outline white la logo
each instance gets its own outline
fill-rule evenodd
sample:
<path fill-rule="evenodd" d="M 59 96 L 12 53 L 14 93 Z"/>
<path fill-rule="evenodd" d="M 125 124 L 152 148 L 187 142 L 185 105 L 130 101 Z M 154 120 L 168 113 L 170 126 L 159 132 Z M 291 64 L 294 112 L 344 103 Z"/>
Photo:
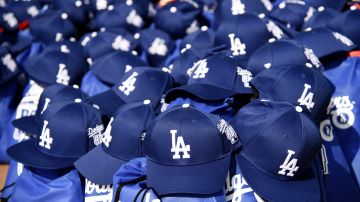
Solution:
<path fill-rule="evenodd" d="M 128 96 L 134 89 L 135 91 L 135 87 L 136 77 L 138 74 L 137 72 L 133 72 L 131 76 L 127 78 L 124 82 L 123 81 L 121 86 L 119 86 L 119 90 L 123 92 L 124 94 Z"/>
<path fill-rule="evenodd" d="M 305 48 L 304 53 L 307 59 L 311 61 L 310 62 L 318 68 L 318 66 L 319 68 L 321 64 L 318 58 L 313 52 L 313 50 L 309 48 Z"/>
<path fill-rule="evenodd" d="M 137 27 L 141 27 L 143 23 L 143 21 L 141 17 L 137 14 L 136 10 L 131 10 L 131 11 L 126 19 L 126 22 L 129 24 L 131 24 Z"/>
<path fill-rule="evenodd" d="M 239 67 L 237 67 L 237 71 L 238 75 L 242 77 L 242 82 L 244 83 L 244 87 L 249 88 L 250 88 L 249 82 L 251 81 L 253 77 L 252 78 L 252 73 L 249 71 L 245 69 L 243 69 Z"/>
<path fill-rule="evenodd" d="M 198 64 L 197 62 L 196 72 L 195 70 L 193 77 L 191 78 L 196 79 L 201 78 L 205 78 L 205 77 L 209 70 L 209 68 L 207 68 L 207 61 L 205 58 L 204 60 L 200 60 Z"/>
<path fill-rule="evenodd" d="M 346 45 L 347 46 L 352 46 L 354 44 L 350 39 L 343 35 L 337 32 L 333 32 L 334 37 L 342 43 Z"/>
<path fill-rule="evenodd" d="M 273 22 L 271 21 L 269 21 L 266 25 L 268 31 L 272 33 L 274 37 L 278 38 L 276 39 L 281 39 L 284 35 L 283 31 Z"/>
<path fill-rule="evenodd" d="M 112 48 L 116 50 L 126 51 L 124 52 L 126 52 L 130 50 L 130 46 L 131 46 L 130 42 L 126 39 L 119 35 L 119 36 L 116 37 L 112 44 Z"/>
<path fill-rule="evenodd" d="M 332 116 L 332 122 L 337 128 L 342 129 L 347 129 L 354 125 L 355 120 L 355 116 L 352 110 L 354 107 L 355 102 L 350 100 L 349 96 L 337 96 L 339 97 L 332 98 L 329 105 L 327 110 L 327 114 L 331 114 Z"/>
<path fill-rule="evenodd" d="M 5 65 L 9 71 L 14 72 L 16 70 L 17 66 L 16 62 L 13 60 L 10 54 L 6 54 L 2 59 L 3 64 L 5 64 Z"/>
<path fill-rule="evenodd" d="M 45 102 L 42 110 L 40 114 L 43 114 L 44 112 L 47 108 L 51 100 L 49 98 L 45 98 Z"/>
<path fill-rule="evenodd" d="M 241 55 L 245 55 L 246 53 L 246 45 L 242 43 L 241 42 L 239 38 L 235 38 L 235 34 L 232 33 L 228 35 L 229 39 L 230 39 L 230 43 L 231 47 L 232 55 L 236 56 Z"/>
<path fill-rule="evenodd" d="M 107 8 L 107 0 L 97 0 L 96 2 L 96 6 L 97 10 L 102 10 Z"/>
<path fill-rule="evenodd" d="M 291 156 L 296 153 L 295 152 L 291 150 L 287 150 L 288 154 L 285 160 L 281 166 L 280 167 L 281 170 L 278 173 L 278 174 L 285 175 L 292 177 L 294 176 L 294 172 L 296 172 L 297 171 L 299 167 L 297 166 L 296 166 L 298 159 L 294 158 L 290 160 Z M 285 171 L 289 171 L 286 175 L 286 172 Z"/>
<path fill-rule="evenodd" d="M 302 94 L 301 96 L 298 100 L 298 101 L 300 105 L 304 105 L 305 106 L 311 111 L 311 110 L 314 106 L 315 103 L 313 101 L 313 93 L 307 91 L 312 88 L 311 87 L 310 85 L 305 83 L 304 85 L 304 89 Z"/>
<path fill-rule="evenodd" d="M 41 134 L 42 135 L 38 138 L 42 141 L 38 143 L 40 144 L 39 145 L 47 149 L 51 149 L 51 145 L 53 141 L 53 138 L 50 137 L 50 131 L 47 127 L 48 123 L 49 122 L 45 120 L 43 126 Z"/>
<path fill-rule="evenodd" d="M 185 144 L 184 140 L 182 136 L 178 136 L 176 140 L 176 138 L 177 130 L 170 130 L 170 132 L 172 136 L 172 145 L 171 152 L 175 154 L 173 154 L 173 159 L 179 159 L 181 158 L 186 159 L 190 158 L 190 154 L 187 152 L 190 152 L 190 145 L 185 145 Z M 183 154 L 182 157 L 180 156 L 180 152 L 184 153 Z"/>
<path fill-rule="evenodd" d="M 148 52 L 153 55 L 157 55 L 164 56 L 166 55 L 168 50 L 166 44 L 165 45 L 165 40 L 160 38 L 156 38 L 152 43 L 153 44 L 149 47 Z"/>
<path fill-rule="evenodd" d="M 232 0 L 232 8 L 231 6 L 232 15 L 237 15 L 244 14 L 245 12 L 245 5 L 240 1 L 242 0 Z"/>
<path fill-rule="evenodd" d="M 3 20 L 7 22 L 7 23 L 10 27 L 14 27 L 17 26 L 18 22 L 18 21 L 15 17 L 13 13 L 5 13 L 3 16 Z"/>
<path fill-rule="evenodd" d="M 103 137 L 102 141 L 106 147 L 109 147 L 109 145 L 112 139 L 111 133 L 112 127 L 112 123 L 114 119 L 113 117 L 112 117 L 109 122 L 107 127 L 103 135 Z"/>
<path fill-rule="evenodd" d="M 68 74 L 68 70 L 66 68 L 65 64 L 59 64 L 59 68 L 56 78 L 57 78 L 56 82 L 60 84 L 67 85 L 68 85 L 70 80 L 70 76 Z"/>
<path fill-rule="evenodd" d="M 39 11 L 36 6 L 32 6 L 28 8 L 27 11 L 28 14 L 33 17 L 37 16 L 39 13 Z"/>

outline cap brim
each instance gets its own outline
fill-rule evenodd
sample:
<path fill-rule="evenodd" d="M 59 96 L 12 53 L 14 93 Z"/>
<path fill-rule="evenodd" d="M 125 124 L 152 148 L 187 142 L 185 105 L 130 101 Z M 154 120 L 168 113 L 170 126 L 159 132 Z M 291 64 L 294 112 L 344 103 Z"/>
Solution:
<path fill-rule="evenodd" d="M 306 201 L 320 201 L 321 196 L 319 184 L 314 174 L 311 169 L 299 179 L 291 181 L 281 180 L 277 180 L 270 176 L 262 172 L 255 166 L 251 163 L 240 153 L 236 158 L 239 167 L 242 173 L 244 178 L 250 187 L 261 197 L 268 201 L 299 201 L 297 202 Z"/>
<path fill-rule="evenodd" d="M 228 171 L 230 160 L 231 155 L 229 154 L 224 157 L 215 161 L 209 163 L 193 165 L 182 166 L 178 166 L 162 165 L 153 161 L 148 158 L 147 161 L 147 182 L 148 186 L 155 189 L 159 195 L 176 194 L 207 194 L 205 195 L 213 194 L 223 189 L 226 178 Z"/>
<path fill-rule="evenodd" d="M 213 101 L 220 100 L 233 96 L 239 93 L 226 89 L 216 86 L 208 84 L 192 84 L 184 86 L 183 86 L 172 89 L 167 92 L 165 98 L 165 102 L 168 103 L 175 99 L 179 97 L 186 96 L 195 97 L 199 98 L 203 100 Z"/>
<path fill-rule="evenodd" d="M 114 115 L 114 114 L 120 106 L 121 106 L 127 103 L 121 99 L 112 89 L 109 89 L 109 90 L 91 97 L 89 99 L 99 106 L 102 111 L 107 115 L 110 116 Z"/>
<path fill-rule="evenodd" d="M 126 163 L 127 161 L 120 159 L 114 157 L 106 153 L 103 149 L 103 145 L 99 145 L 93 149 L 74 163 L 74 164 L 77 169 L 81 174 L 92 182 L 97 184 L 104 185 L 108 185 L 113 183 L 112 180 L 115 173 L 121 166 L 121 165 Z"/>
<path fill-rule="evenodd" d="M 12 123 L 15 127 L 28 134 L 32 134 L 34 135 L 38 133 L 39 133 L 41 125 L 36 119 L 35 116 L 26 116 L 12 121 Z"/>
<path fill-rule="evenodd" d="M 9 148 L 8 147 L 7 153 L 10 157 L 16 161 L 28 166 L 36 168 L 47 169 L 60 169 L 65 168 L 72 167 L 74 162 L 78 159 L 76 158 L 64 158 L 52 156 L 47 155 L 39 151 L 36 147 L 37 140 L 33 138 L 31 139 L 30 139 L 14 145 Z"/>

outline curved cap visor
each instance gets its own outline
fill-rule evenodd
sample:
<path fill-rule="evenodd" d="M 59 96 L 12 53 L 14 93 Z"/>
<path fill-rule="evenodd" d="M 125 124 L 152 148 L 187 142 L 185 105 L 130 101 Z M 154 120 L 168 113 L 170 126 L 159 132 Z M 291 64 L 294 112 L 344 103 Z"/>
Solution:
<path fill-rule="evenodd" d="M 224 99 L 235 95 L 240 93 L 235 92 L 231 90 L 216 86 L 208 84 L 191 84 L 189 85 L 183 86 L 172 89 L 167 92 L 165 98 L 166 103 L 168 103 L 173 100 L 179 97 L 186 96 L 194 96 L 201 99 L 205 100 L 214 101 Z M 251 93 L 251 89 L 249 89 L 249 93 Z"/>
<path fill-rule="evenodd" d="M 45 154 L 41 152 L 36 148 L 37 140 L 33 138 L 28 140 L 27 140 L 14 145 L 9 148 L 8 148 L 7 152 L 10 157 L 16 161 L 28 166 L 36 168 L 47 169 L 60 169 L 65 168 L 72 167 L 74 162 L 78 159 L 76 158 L 70 158 L 51 156 Z"/>
<path fill-rule="evenodd" d="M 99 145 L 93 149 L 74 163 L 74 164 L 77 169 L 81 174 L 92 182 L 97 184 L 104 185 L 108 185 L 113 183 L 113 176 L 117 170 L 121 167 L 121 165 L 126 163 L 126 160 L 119 159 L 112 156 L 106 153 L 103 149 L 103 145 Z"/>
<path fill-rule="evenodd" d="M 121 99 L 112 89 L 109 89 L 109 90 L 91 97 L 89 99 L 99 106 L 102 111 L 107 115 L 112 116 L 116 112 L 119 107 L 127 103 Z"/>
<path fill-rule="evenodd" d="M 36 120 L 35 116 L 26 116 L 12 121 L 12 124 L 17 128 L 26 133 L 35 135 L 39 133 L 41 126 L 41 124 Z"/>
<path fill-rule="evenodd" d="M 262 172 L 254 165 L 247 160 L 241 153 L 237 157 L 237 162 L 243 175 L 243 176 L 248 184 L 254 191 L 256 193 L 263 198 L 268 201 L 290 201 L 294 202 L 311 201 L 321 201 L 321 196 L 320 189 L 318 181 L 315 176 L 311 169 L 309 169 L 308 173 L 304 174 L 302 178 L 293 181 L 277 180 Z"/>
<path fill-rule="evenodd" d="M 229 154 L 219 159 L 208 163 L 193 165 L 178 166 L 168 165 L 162 165 L 151 160 L 152 159 L 147 158 L 147 182 L 148 186 L 154 188 L 159 195 L 174 194 L 207 194 L 205 195 L 213 194 L 223 189 L 228 170 L 231 155 Z"/>

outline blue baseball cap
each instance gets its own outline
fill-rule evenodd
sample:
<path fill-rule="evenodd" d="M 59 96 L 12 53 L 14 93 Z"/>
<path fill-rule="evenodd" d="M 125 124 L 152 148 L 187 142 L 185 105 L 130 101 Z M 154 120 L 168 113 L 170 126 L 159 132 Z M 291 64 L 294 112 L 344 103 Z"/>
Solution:
<path fill-rule="evenodd" d="M 203 100 L 207 100 L 212 101 L 219 100 L 234 96 L 238 94 L 253 94 L 249 82 L 252 78 L 252 73 L 242 66 L 239 66 L 237 60 L 229 57 L 218 55 L 216 55 L 205 59 L 197 61 L 187 72 L 190 78 L 189 79 L 187 85 L 174 88 L 167 92 L 165 98 L 166 104 L 178 97 L 187 96 L 194 96 Z"/>
<path fill-rule="evenodd" d="M 76 24 L 79 25 L 83 25 L 87 23 L 89 19 L 90 15 L 89 16 L 90 13 L 89 6 L 84 3 L 86 2 L 79 0 L 65 0 L 67 1 L 61 0 L 54 0 L 53 2 L 53 6 L 56 10 L 60 10 L 68 14 L 70 19 Z"/>
<path fill-rule="evenodd" d="M 141 30 L 146 24 L 146 19 L 143 18 L 146 16 L 141 16 L 139 13 L 138 9 L 132 4 L 121 3 L 117 4 L 108 6 L 107 11 L 99 14 L 95 16 L 95 18 L 91 21 L 90 26 L 93 29 L 99 29 L 103 27 L 107 28 L 112 27 L 119 27 L 124 28 L 132 32 L 135 32 Z"/>
<path fill-rule="evenodd" d="M 175 1 L 167 4 L 159 9 L 154 17 L 154 22 L 157 28 L 169 34 L 173 38 L 182 38 L 188 34 L 192 33 L 195 31 L 199 30 L 200 24 L 199 18 L 201 14 L 202 5 L 201 2 L 193 1 Z"/>
<path fill-rule="evenodd" d="M 295 106 L 285 102 L 272 102 L 255 100 L 241 109 L 231 123 L 237 133 L 242 144 L 241 152 L 236 156 L 238 165 L 244 178 L 249 186 L 254 190 L 254 192 L 267 201 L 320 201 L 321 193 L 318 180 L 315 173 L 312 168 L 315 157 L 319 154 L 321 146 L 321 137 L 318 129 L 308 113 L 299 106 Z"/>
<path fill-rule="evenodd" d="M 360 10 L 350 10 L 342 13 L 338 16 L 332 19 L 328 24 L 328 28 L 344 35 L 350 39 L 358 46 L 360 46 L 360 41 L 359 37 L 360 31 Z"/>
<path fill-rule="evenodd" d="M 278 40 L 266 44 L 261 47 L 254 52 L 251 56 L 246 67 L 253 73 L 253 77 L 264 70 L 273 67 L 281 66 L 286 65 L 299 65 L 308 66 L 309 68 L 313 68 L 317 70 L 322 71 L 323 67 L 320 61 L 310 48 L 305 47 L 297 41 L 291 40 Z"/>
<path fill-rule="evenodd" d="M 191 49 L 198 57 L 203 58 L 208 54 L 209 50 L 213 48 L 213 46 L 215 38 L 215 32 L 207 27 L 208 26 L 202 26 L 199 30 L 195 32 L 188 35 L 182 39 L 180 46 L 180 50 L 182 50 Z"/>
<path fill-rule="evenodd" d="M 83 75 L 84 75 L 86 71 L 88 66 L 85 60 L 76 54 L 72 54 L 68 49 L 63 49 L 59 50 L 53 49 L 46 50 L 46 49 L 41 53 L 33 57 L 28 59 L 24 64 L 24 69 L 27 74 L 29 78 L 42 85 L 47 86 L 58 83 L 66 85 L 79 84 Z"/>
<path fill-rule="evenodd" d="M 216 32 L 215 42 L 215 46 L 221 45 L 225 44 L 227 48 L 232 52 L 232 56 L 238 57 L 247 58 L 258 48 L 267 42 L 272 36 L 268 31 L 265 24 L 258 16 L 251 14 L 241 14 L 243 15 L 238 15 L 233 18 L 226 21 L 221 24 Z"/>
<path fill-rule="evenodd" d="M 42 117 L 42 125 L 36 137 L 11 146 L 7 151 L 9 156 L 16 161 L 31 167 L 46 169 L 59 169 L 68 167 L 72 167 L 74 162 L 95 146 L 91 138 L 102 134 L 104 128 L 101 120 L 101 114 L 97 109 L 92 106 L 82 102 L 77 103 L 59 104 L 50 105 Z"/>
<path fill-rule="evenodd" d="M 124 74 L 116 85 L 115 85 L 110 89 L 102 93 L 96 95 L 90 98 L 95 104 L 99 106 L 102 111 L 107 115 L 113 115 L 119 107 L 127 103 L 137 102 L 141 102 L 148 99 L 156 110 L 159 107 L 160 101 L 163 95 L 169 89 L 173 86 L 173 79 L 170 74 L 159 69 L 152 68 L 148 67 L 138 67 L 140 68 L 135 68 Z"/>
<path fill-rule="evenodd" d="M 118 52 L 110 53 L 94 61 L 90 68 L 91 70 L 99 80 L 105 83 L 111 85 L 115 85 L 119 81 L 123 74 L 129 71 L 134 68 L 146 66 L 146 64 L 138 57 L 130 53 L 126 52 L 122 52 Z"/>
<path fill-rule="evenodd" d="M 79 42 L 75 41 L 66 40 L 62 40 L 62 41 L 50 43 L 46 45 L 44 49 L 47 50 L 55 50 L 59 51 L 73 55 L 82 60 L 86 60 L 84 58 L 84 52 L 83 48 Z"/>
<path fill-rule="evenodd" d="M 136 38 L 138 38 L 140 47 L 145 54 L 149 65 L 154 66 L 163 66 L 166 60 L 170 54 L 174 51 L 175 47 L 176 46 L 174 42 L 167 33 L 164 32 L 155 28 L 149 28 L 144 30 L 143 30 L 136 34 Z"/>
<path fill-rule="evenodd" d="M 0 46 L 0 86 L 4 85 L 4 84 L 13 79 L 17 76 L 19 75 L 20 71 L 19 67 L 16 61 L 6 47 L 2 46 Z"/>
<path fill-rule="evenodd" d="M 297 105 L 303 106 L 308 109 L 315 118 L 320 118 L 326 107 L 334 91 L 334 86 L 323 76 L 321 72 L 315 70 L 307 67 L 304 65 L 300 66 L 292 65 L 285 65 L 274 68 L 266 69 L 254 77 L 250 82 L 253 87 L 259 92 L 259 98 L 264 99 L 278 101 L 285 101 Z"/>
<path fill-rule="evenodd" d="M 63 85 L 59 84 L 54 84 L 44 89 L 44 90 L 40 96 L 37 108 L 35 115 L 22 117 L 19 119 L 15 119 L 12 123 L 15 127 L 29 134 L 37 134 L 41 125 L 40 121 L 42 117 L 40 117 L 51 104 L 63 102 L 74 102 L 77 100 L 85 100 L 89 97 L 85 93 L 80 90 L 73 87 Z"/>
<path fill-rule="evenodd" d="M 113 175 L 122 165 L 131 160 L 143 156 L 143 152 L 142 143 L 148 128 L 151 122 L 155 117 L 154 111 L 151 105 L 145 104 L 146 102 L 143 103 L 134 103 L 123 105 L 111 119 L 102 137 L 103 143 L 95 148 L 75 162 L 75 166 L 84 177 L 97 184 L 104 185 L 112 184 Z"/>
<path fill-rule="evenodd" d="M 306 32 L 302 32 L 297 35 L 294 39 L 305 45 L 307 47 L 312 49 L 316 56 L 318 56 L 321 60 L 321 58 L 335 54 L 344 52 L 348 52 L 356 48 L 355 44 L 351 40 L 345 36 L 337 32 L 332 32 L 331 30 L 324 28 L 316 28 Z"/>
<path fill-rule="evenodd" d="M 86 34 L 81 38 L 81 44 L 84 49 L 84 54 L 87 58 L 87 59 L 90 64 L 97 59 L 107 54 L 115 51 L 119 51 L 130 52 L 134 50 L 138 43 L 134 39 L 134 35 L 130 34 L 125 30 L 121 29 L 116 29 L 116 33 L 104 30 L 99 32 L 94 32 Z"/>
<path fill-rule="evenodd" d="M 40 41 L 46 43 L 54 42 L 56 41 L 60 41 L 64 39 L 69 39 L 78 36 L 78 31 L 73 23 L 70 19 L 68 14 L 62 11 L 58 10 L 49 10 L 34 18 L 30 22 L 30 32 L 36 41 Z"/>
<path fill-rule="evenodd" d="M 231 154 L 233 146 L 238 140 L 237 135 L 231 126 L 224 120 L 214 115 L 202 112 L 192 107 L 185 103 L 183 106 L 175 107 L 164 112 L 155 119 L 145 138 L 144 147 L 147 160 L 147 185 L 152 188 L 160 195 L 173 194 L 199 194 L 208 195 L 213 194 L 223 189 L 230 162 Z"/>
<path fill-rule="evenodd" d="M 332 9 L 330 8 L 320 7 L 317 9 L 317 13 L 316 11 L 311 18 L 304 22 L 303 26 L 303 30 L 307 30 L 317 28 L 324 27 L 328 26 L 327 25 L 332 19 L 340 14 L 340 12 Z"/>
<path fill-rule="evenodd" d="M 262 13 L 266 13 L 272 10 L 273 6 L 271 2 L 268 0 L 237 0 L 235 1 L 225 0 L 220 2 L 219 2 L 216 8 L 215 13 L 215 27 L 217 27 L 227 20 L 231 19 L 234 16 L 241 15 L 245 13 L 248 13 L 257 15 Z"/>

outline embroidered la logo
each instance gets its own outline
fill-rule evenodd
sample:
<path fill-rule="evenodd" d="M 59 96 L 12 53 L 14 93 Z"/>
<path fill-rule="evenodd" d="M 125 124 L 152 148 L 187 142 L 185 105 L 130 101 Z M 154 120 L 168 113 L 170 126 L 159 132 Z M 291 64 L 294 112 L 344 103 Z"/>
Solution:
<path fill-rule="evenodd" d="M 96 9 L 99 10 L 103 10 L 107 8 L 107 3 L 108 5 L 107 0 L 97 0 L 96 3 Z"/>
<path fill-rule="evenodd" d="M 242 0 L 232 0 L 232 5 L 231 7 L 232 15 L 237 15 L 244 14 L 245 12 L 245 5 L 240 1 Z"/>
<path fill-rule="evenodd" d="M 272 35 L 278 39 L 279 39 L 283 38 L 284 34 L 283 32 L 274 22 L 270 21 L 266 24 L 266 26 L 268 31 L 272 33 Z"/>
<path fill-rule="evenodd" d="M 140 17 L 136 11 L 137 10 L 131 10 L 131 11 L 128 16 L 127 15 L 126 22 L 129 24 L 131 24 L 137 27 L 141 27 L 143 23 L 143 21 L 141 17 Z"/>
<path fill-rule="evenodd" d="M 7 23 L 10 27 L 14 27 L 17 26 L 18 22 L 18 21 L 15 17 L 13 13 L 5 13 L 2 17 L 5 22 L 7 22 Z"/>
<path fill-rule="evenodd" d="M 116 37 L 112 44 L 112 48 L 115 50 L 119 50 L 124 51 L 126 52 L 130 50 L 130 45 L 131 45 L 129 41 L 121 36 L 120 35 Z"/>
<path fill-rule="evenodd" d="M 174 159 L 189 159 L 190 157 L 190 153 L 189 155 L 190 149 L 190 145 L 185 145 L 184 138 L 181 136 L 176 137 L 177 131 L 178 130 L 170 130 L 170 132 L 172 136 L 172 145 L 171 152 L 174 153 L 172 157 Z M 180 152 L 184 154 L 181 156 L 180 157 Z"/>
<path fill-rule="evenodd" d="M 194 79 L 205 78 L 205 77 L 209 70 L 209 68 L 207 68 L 207 61 L 205 58 L 204 60 L 200 60 L 195 67 L 196 69 L 192 77 Z"/>
<path fill-rule="evenodd" d="M 134 89 L 135 91 L 135 86 L 136 78 L 138 75 L 138 73 L 137 72 L 133 72 L 131 76 L 127 78 L 124 82 L 123 81 L 121 86 L 119 86 L 119 90 L 123 92 L 124 94 L 128 96 Z"/>
<path fill-rule="evenodd" d="M 17 65 L 15 61 L 12 58 L 10 54 L 6 54 L 3 58 L 2 56 L 2 60 L 1 58 L 3 64 L 6 66 L 9 71 L 13 72 L 17 69 Z"/>
<path fill-rule="evenodd" d="M 246 53 L 246 45 L 243 43 L 241 43 L 240 39 L 236 37 L 234 33 L 229 34 L 228 36 L 230 40 L 231 49 L 230 50 L 232 51 L 232 55 L 237 56 L 241 55 L 245 55 Z"/>
<path fill-rule="evenodd" d="M 47 127 L 48 125 L 48 121 L 44 120 L 43 126 L 41 134 L 42 135 L 38 138 L 42 141 L 38 143 L 40 144 L 39 145 L 45 148 L 50 150 L 51 149 L 51 145 L 53 142 L 53 138 L 50 137 L 50 131 Z"/>
<path fill-rule="evenodd" d="M 302 94 L 300 98 L 298 100 L 299 104 L 305 106 L 311 111 L 311 110 L 314 106 L 315 103 L 313 101 L 313 95 L 315 95 L 311 92 L 309 92 L 309 89 L 311 89 L 311 86 L 310 85 L 305 83 L 304 85 L 304 89 Z"/>
<path fill-rule="evenodd" d="M 59 68 L 56 78 L 57 78 L 56 82 L 60 84 L 66 85 L 70 84 L 69 83 L 70 78 L 68 74 L 68 70 L 66 69 L 66 65 L 64 64 L 59 64 Z"/>
<path fill-rule="evenodd" d="M 112 117 L 109 122 L 107 127 L 104 133 L 102 139 L 103 137 L 102 141 L 106 147 L 109 147 L 109 145 L 112 139 L 111 133 L 112 127 L 112 123 L 114 119 L 113 117 Z"/>
<path fill-rule="evenodd" d="M 313 50 L 309 48 L 305 48 L 304 51 L 304 53 L 307 59 L 311 61 L 310 62 L 316 67 L 319 68 L 321 64 L 321 63 L 318 58 L 313 52 Z"/>
<path fill-rule="evenodd" d="M 238 75 L 242 77 L 242 81 L 244 85 L 244 87 L 249 88 L 250 88 L 249 82 L 251 81 L 253 77 L 252 78 L 252 73 L 249 71 L 245 69 L 240 68 L 242 67 L 237 67 L 237 71 Z"/>
<path fill-rule="evenodd" d="M 153 55 L 157 55 L 164 56 L 167 54 L 168 50 L 166 45 L 165 40 L 157 37 L 152 43 L 148 50 L 149 53 Z"/>
<path fill-rule="evenodd" d="M 102 133 L 104 129 L 104 127 L 101 123 L 101 125 L 97 125 L 93 128 L 88 128 L 88 136 L 89 138 L 93 138 L 94 144 L 97 145 L 101 144 L 103 139 L 102 137 L 103 137 Z"/>
<path fill-rule="evenodd" d="M 278 173 L 278 174 L 285 175 L 292 177 L 294 176 L 294 172 L 296 172 L 297 171 L 299 167 L 297 166 L 296 166 L 298 159 L 294 158 L 290 160 L 291 156 L 296 153 L 295 152 L 291 150 L 287 150 L 288 154 L 285 160 L 281 166 L 280 167 L 281 170 Z M 287 174 L 286 171 L 289 171 Z"/>
<path fill-rule="evenodd" d="M 352 46 L 354 44 L 350 39 L 343 35 L 337 32 L 333 32 L 334 37 L 342 43 L 346 45 L 347 46 Z"/>

